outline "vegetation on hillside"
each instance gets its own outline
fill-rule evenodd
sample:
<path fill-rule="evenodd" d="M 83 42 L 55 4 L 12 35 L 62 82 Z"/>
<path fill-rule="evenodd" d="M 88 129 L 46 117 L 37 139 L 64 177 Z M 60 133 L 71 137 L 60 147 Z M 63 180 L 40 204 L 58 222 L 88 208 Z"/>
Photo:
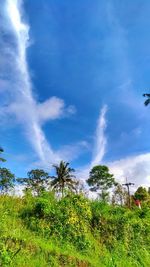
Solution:
<path fill-rule="evenodd" d="M 9 169 L 3 176 L 4 168 L 0 167 L 0 186 L 1 193 L 0 198 L 0 266 L 29 267 L 44 267 L 48 266 L 59 267 L 63 266 L 70 267 L 76 266 L 83 267 L 99 267 L 103 266 L 114 267 L 130 267 L 150 266 L 149 262 L 150 254 L 150 193 L 144 188 L 140 186 L 132 197 L 131 195 L 131 210 L 128 206 L 128 195 L 124 187 L 116 182 L 114 176 L 110 174 L 107 166 L 95 166 L 91 171 L 87 180 L 90 189 L 98 192 L 98 197 L 94 200 L 88 198 L 83 190 L 78 190 L 80 182 L 76 180 L 73 169 L 65 162 L 61 161 L 59 165 L 54 166 L 56 174 L 51 176 L 43 170 L 35 169 L 28 172 L 28 177 L 16 179 Z M 12 194 L 12 187 L 21 183 L 24 187 L 24 193 L 21 198 Z M 135 205 L 137 199 L 141 204 L 141 209 Z"/>

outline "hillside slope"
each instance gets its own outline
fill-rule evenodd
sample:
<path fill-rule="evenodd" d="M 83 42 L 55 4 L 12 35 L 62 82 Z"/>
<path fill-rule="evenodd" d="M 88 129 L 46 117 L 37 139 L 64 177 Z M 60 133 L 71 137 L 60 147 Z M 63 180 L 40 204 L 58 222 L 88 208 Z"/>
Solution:
<path fill-rule="evenodd" d="M 11 196 L 0 196 L 0 266 L 29 267 L 63 266 L 97 267 L 106 266 L 111 267 L 150 266 L 149 260 L 150 258 L 150 207 L 147 205 L 140 210 L 136 208 L 131 211 L 123 207 L 116 207 L 97 201 L 91 201 L 80 195 L 69 195 L 58 201 L 52 193 L 46 193 L 39 197 L 33 197 L 29 194 L 22 198 Z"/>

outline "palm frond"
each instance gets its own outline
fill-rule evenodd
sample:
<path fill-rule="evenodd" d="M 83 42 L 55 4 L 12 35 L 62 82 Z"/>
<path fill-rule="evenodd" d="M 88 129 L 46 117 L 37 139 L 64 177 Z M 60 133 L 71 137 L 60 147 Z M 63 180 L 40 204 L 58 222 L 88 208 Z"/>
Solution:
<path fill-rule="evenodd" d="M 146 93 L 144 93 L 143 96 L 146 97 L 150 97 L 150 94 Z"/>
<path fill-rule="evenodd" d="M 150 104 L 150 98 L 148 99 L 144 102 L 145 107 L 146 106 Z"/>
<path fill-rule="evenodd" d="M 53 165 L 54 169 L 55 167 L 56 176 L 50 177 L 54 180 L 51 183 L 51 185 L 53 188 L 58 190 L 59 188 L 62 192 L 62 196 L 63 194 L 63 189 L 66 188 L 73 190 L 75 190 L 76 185 L 77 187 L 77 182 L 75 180 L 75 175 L 71 174 L 76 171 L 74 169 L 69 167 L 69 163 L 67 162 L 61 161 L 58 166 L 57 164 Z"/>
<path fill-rule="evenodd" d="M 56 185 L 58 182 L 59 184 L 59 180 L 60 179 L 56 178 L 52 181 L 51 180 L 51 185 L 52 187 Z"/>

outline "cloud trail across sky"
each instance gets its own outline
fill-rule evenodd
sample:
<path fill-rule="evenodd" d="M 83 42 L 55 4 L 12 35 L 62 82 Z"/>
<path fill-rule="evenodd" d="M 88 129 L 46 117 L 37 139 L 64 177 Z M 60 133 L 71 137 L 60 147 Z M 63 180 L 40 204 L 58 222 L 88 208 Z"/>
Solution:
<path fill-rule="evenodd" d="M 86 166 L 84 166 L 79 172 L 78 170 L 77 176 L 82 179 L 85 180 L 89 177 L 89 173 L 92 167 L 94 166 L 103 164 L 108 166 L 110 170 L 111 173 L 113 173 L 115 178 L 118 182 L 123 183 L 128 179 L 128 181 L 132 182 L 136 185 L 132 188 L 133 193 L 137 188 L 137 187 L 141 185 L 146 187 L 150 186 L 150 153 L 140 154 L 123 158 L 118 159 L 120 160 L 108 161 L 104 162 L 104 156 L 106 152 L 107 141 L 107 137 L 105 131 L 107 127 L 106 114 L 108 109 L 107 105 L 104 105 L 100 111 L 100 114 L 97 123 L 94 145 L 93 153 L 93 157 L 90 164 Z M 90 197 L 95 197 L 95 195 L 90 193 Z"/>
<path fill-rule="evenodd" d="M 8 14 L 14 35 L 15 35 L 18 49 L 16 56 L 16 63 L 18 71 L 19 72 L 15 74 L 20 78 L 18 80 L 17 89 L 14 88 L 16 96 L 16 103 L 11 105 L 11 110 L 15 112 L 19 119 L 23 123 L 25 123 L 25 127 L 27 136 L 38 155 L 41 161 L 45 161 L 48 154 L 50 158 L 55 156 L 50 146 L 47 141 L 43 132 L 40 126 L 38 118 L 36 112 L 36 103 L 33 96 L 32 91 L 32 86 L 29 74 L 27 62 L 26 57 L 26 52 L 29 42 L 29 26 L 22 21 L 21 6 L 21 1 L 17 0 L 6 0 L 6 6 Z"/>
<path fill-rule="evenodd" d="M 107 105 L 104 105 L 101 110 L 100 113 L 97 124 L 96 130 L 95 141 L 94 145 L 93 156 L 91 164 L 91 167 L 100 164 L 105 154 L 106 150 L 107 138 L 106 140 L 105 132 L 106 126 L 107 128 L 106 118 L 105 118 L 107 110 Z"/>
<path fill-rule="evenodd" d="M 93 149 L 92 153 L 92 157 L 91 161 L 88 165 L 84 166 L 82 166 L 80 170 L 77 171 L 77 177 L 78 177 L 83 180 L 85 180 L 88 178 L 91 168 L 97 165 L 98 165 L 102 164 L 104 156 L 106 152 L 107 138 L 105 134 L 106 126 L 107 128 L 106 114 L 108 109 L 107 105 L 105 105 L 101 108 L 100 112 L 96 126 L 96 129 L 94 139 Z"/>
<path fill-rule="evenodd" d="M 1 115 L 10 116 L 14 115 L 18 122 L 24 127 L 24 131 L 27 137 L 39 158 L 40 161 L 44 163 L 49 162 L 57 162 L 61 159 L 58 152 L 54 152 L 47 140 L 41 126 L 45 121 L 60 118 L 66 116 L 75 112 L 75 108 L 72 106 L 66 107 L 64 101 L 57 97 L 52 97 L 48 99 L 43 103 L 38 103 L 32 91 L 32 84 L 29 72 L 27 60 L 27 49 L 29 45 L 29 25 L 23 21 L 23 13 L 22 0 L 6 0 L 4 8 L 5 10 L 5 15 L 7 19 L 7 32 L 11 33 L 13 37 L 14 46 L 8 46 L 9 53 L 6 54 L 4 49 L 4 53 L 5 66 L 7 62 L 10 67 L 11 76 L 5 69 L 4 76 L 9 76 L 11 82 L 7 80 L 1 80 L 1 85 L 7 87 L 2 91 L 7 91 L 8 88 L 9 99 L 8 103 L 1 107 L 0 112 Z M 3 43 L 3 47 L 7 47 L 5 43 Z"/>
<path fill-rule="evenodd" d="M 149 15 L 150 9 L 150 4 L 144 4 L 138 1 L 136 6 L 128 0 L 126 4 L 119 1 L 91 1 L 82 0 L 79 6 L 75 1 L 64 1 L 60 4 L 56 1 L 47 1 L 46 5 L 41 1 L 9 0 L 1 0 L 0 15 L 0 122 L 1 129 L 0 141 L 6 153 L 18 156 L 24 154 L 27 158 L 24 165 L 20 164 L 20 172 L 34 166 L 44 168 L 62 159 L 71 163 L 81 170 L 86 170 L 86 175 L 81 176 L 87 178 L 89 169 L 98 164 L 106 164 L 121 182 L 126 175 L 130 180 L 147 181 L 149 170 L 148 166 L 150 146 L 149 139 L 149 107 L 144 108 L 141 89 L 149 86 L 150 80 L 148 72 L 150 65 L 148 58 L 150 53 L 149 43 L 150 37 L 148 29 L 150 25 Z M 11 168 L 16 172 L 19 164 L 10 161 Z M 107 103 L 110 112 L 107 112 L 107 107 L 102 104 Z M 33 36 L 35 41 L 33 44 L 30 36 Z M 139 179 L 133 178 L 140 173 Z M 132 11 L 136 9 L 138 16 Z M 75 117 L 70 115 L 76 112 Z M 71 104 L 75 106 L 67 106 Z"/>

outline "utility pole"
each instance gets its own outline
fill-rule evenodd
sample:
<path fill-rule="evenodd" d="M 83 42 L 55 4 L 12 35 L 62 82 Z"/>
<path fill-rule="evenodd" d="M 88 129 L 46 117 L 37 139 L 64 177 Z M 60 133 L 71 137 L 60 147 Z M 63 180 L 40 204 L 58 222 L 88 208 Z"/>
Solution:
<path fill-rule="evenodd" d="M 126 177 L 126 183 L 121 185 L 128 187 L 127 188 L 128 196 L 128 207 L 131 208 L 131 203 L 130 190 L 130 186 L 134 185 L 134 183 L 128 182 L 127 183 L 127 179 Z"/>

